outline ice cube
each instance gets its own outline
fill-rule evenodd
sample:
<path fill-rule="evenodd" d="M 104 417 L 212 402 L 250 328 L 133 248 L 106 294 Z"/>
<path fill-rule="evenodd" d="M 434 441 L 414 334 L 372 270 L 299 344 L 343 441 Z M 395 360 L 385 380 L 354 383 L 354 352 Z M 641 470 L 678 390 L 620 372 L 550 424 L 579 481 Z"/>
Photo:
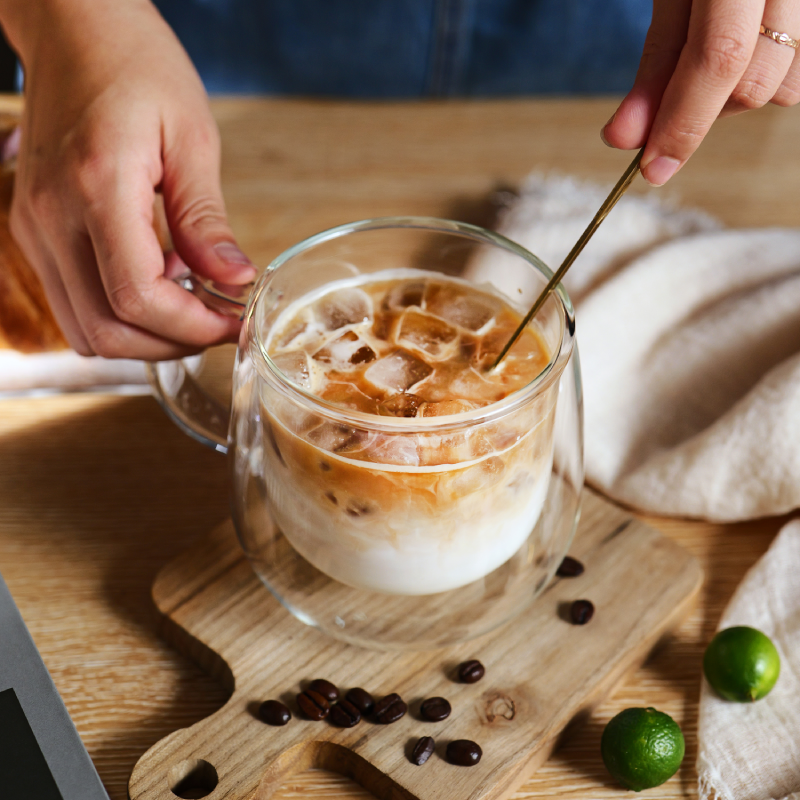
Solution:
<path fill-rule="evenodd" d="M 329 422 L 324 422 L 306 435 L 309 441 L 321 449 L 331 452 L 345 455 L 357 453 L 367 447 L 370 440 L 374 435 L 369 432 L 342 424 Z"/>
<path fill-rule="evenodd" d="M 421 407 L 418 416 L 423 417 L 444 416 L 463 413 L 481 407 L 477 404 L 468 400 L 456 399 L 451 399 L 438 402 L 430 402 L 426 403 Z"/>
<path fill-rule="evenodd" d="M 517 325 L 506 321 L 506 322 L 492 326 L 483 336 L 478 339 L 476 348 L 471 359 L 472 363 L 482 370 L 486 370 L 493 365 L 495 361 L 516 330 Z M 523 356 L 528 353 L 530 344 L 525 332 L 522 337 L 516 341 L 506 358 Z"/>
<path fill-rule="evenodd" d="M 309 322 L 296 319 L 284 330 L 278 340 L 278 347 L 284 348 L 290 345 L 309 329 Z"/>
<path fill-rule="evenodd" d="M 547 349 L 530 329 L 526 329 L 510 349 L 496 371 L 489 371 L 515 331 L 511 326 L 502 325 L 492 329 L 484 336 L 472 361 L 478 371 L 494 383 L 505 385 L 507 394 L 520 388 L 534 379 L 547 365 L 549 358 Z"/>
<path fill-rule="evenodd" d="M 426 297 L 426 310 L 450 323 L 471 331 L 479 331 L 488 325 L 495 315 L 501 311 L 503 307 L 500 301 L 489 296 L 476 292 L 469 292 L 459 287 L 442 285 L 436 287 L 436 291 L 431 290 Z"/>
<path fill-rule="evenodd" d="M 355 384 L 344 381 L 331 381 L 318 393 L 321 398 L 329 402 L 343 407 L 374 414 L 378 414 L 377 401 L 360 390 Z"/>
<path fill-rule="evenodd" d="M 473 368 L 469 368 L 455 374 L 450 384 L 451 395 L 457 398 L 474 402 L 479 406 L 485 406 L 502 398 L 505 392 L 504 388 L 487 380 Z"/>
<path fill-rule="evenodd" d="M 466 432 L 459 431 L 454 433 L 440 434 L 433 433 L 420 435 L 420 465 L 427 466 L 445 464 L 456 464 L 471 460 L 471 453 Z"/>
<path fill-rule="evenodd" d="M 372 321 L 372 303 L 369 297 L 364 291 L 354 288 L 344 288 L 327 295 L 320 299 L 316 305 L 316 312 L 319 319 L 327 330 L 337 330 L 345 326 Z"/>
<path fill-rule="evenodd" d="M 369 460 L 379 463 L 407 466 L 419 466 L 420 460 L 418 438 L 415 434 L 378 434 L 374 440 L 370 443 Z"/>
<path fill-rule="evenodd" d="M 316 319 L 311 307 L 302 308 L 278 333 L 276 338 L 277 348 L 281 350 L 287 348 L 298 349 L 302 347 L 306 349 L 324 333 L 324 329 Z"/>
<path fill-rule="evenodd" d="M 425 290 L 425 281 L 409 281 L 394 285 L 387 293 L 381 306 L 385 309 L 402 309 L 414 306 L 421 307 L 423 297 Z"/>
<path fill-rule="evenodd" d="M 392 393 L 402 392 L 406 391 L 432 374 L 433 368 L 407 351 L 400 349 L 391 354 L 372 363 L 364 373 L 364 377 L 371 383 L 379 388 Z"/>
<path fill-rule="evenodd" d="M 459 496 L 464 496 L 476 492 L 482 492 L 496 485 L 504 477 L 506 467 L 501 458 L 491 457 L 459 471 L 453 475 L 451 489 Z"/>
<path fill-rule="evenodd" d="M 396 343 L 409 349 L 419 351 L 435 360 L 442 360 L 451 356 L 457 345 L 458 333 L 456 329 L 437 317 L 411 309 L 404 313 L 396 329 Z"/>
<path fill-rule="evenodd" d="M 396 312 L 388 312 L 384 311 L 376 314 L 372 329 L 372 333 L 375 338 L 384 342 L 390 341 L 392 337 L 392 332 L 397 321 L 398 316 Z"/>
<path fill-rule="evenodd" d="M 409 393 L 402 392 L 392 396 L 379 404 L 378 409 L 379 413 L 386 416 L 409 417 L 415 417 L 424 401 L 416 395 Z"/>
<path fill-rule="evenodd" d="M 299 350 L 272 356 L 272 360 L 275 365 L 289 381 L 307 390 L 312 391 L 313 387 L 312 371 L 307 354 L 303 350 Z"/>
<path fill-rule="evenodd" d="M 357 365 L 370 362 L 376 358 L 376 354 L 369 345 L 362 340 L 352 331 L 347 331 L 317 351 L 313 356 L 314 360 L 325 364 L 328 369 L 337 370 L 350 370 Z"/>

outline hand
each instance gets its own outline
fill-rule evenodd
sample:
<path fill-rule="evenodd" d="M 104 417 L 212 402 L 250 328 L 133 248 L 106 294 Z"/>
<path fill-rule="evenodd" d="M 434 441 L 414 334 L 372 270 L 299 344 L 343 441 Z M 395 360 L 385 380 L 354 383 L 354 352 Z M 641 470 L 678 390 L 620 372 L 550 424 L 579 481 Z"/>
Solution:
<path fill-rule="evenodd" d="M 662 185 L 683 165 L 697 148 L 716 118 L 758 108 L 770 102 L 780 106 L 791 106 L 800 102 L 800 57 L 797 50 L 759 34 L 760 23 L 775 31 L 786 32 L 795 39 L 800 39 L 800 0 L 713 0 L 654 0 L 653 16 L 634 86 L 603 130 L 603 138 L 610 146 L 626 149 L 639 148 L 646 144 L 641 164 L 644 177 L 653 185 Z"/>
<path fill-rule="evenodd" d="M 219 183 L 220 146 L 201 81 L 170 29 L 147 0 L 45 0 L 29 4 L 31 15 L 11 39 L 21 54 L 26 76 L 26 102 L 11 219 L 12 233 L 41 279 L 53 311 L 68 341 L 80 354 L 155 360 L 180 357 L 212 344 L 237 338 L 240 323 L 212 312 L 170 279 L 188 267 L 202 276 L 232 285 L 252 281 L 255 271 L 238 248 L 227 221 Z M 165 258 L 153 228 L 153 207 L 156 190 L 161 190 L 176 252 Z"/>

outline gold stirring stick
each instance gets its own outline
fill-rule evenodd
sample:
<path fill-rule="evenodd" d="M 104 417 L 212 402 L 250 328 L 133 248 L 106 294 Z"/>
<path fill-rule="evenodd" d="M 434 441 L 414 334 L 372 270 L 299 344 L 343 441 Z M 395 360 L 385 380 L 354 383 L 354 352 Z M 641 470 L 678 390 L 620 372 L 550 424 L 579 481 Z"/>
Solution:
<path fill-rule="evenodd" d="M 529 311 L 501 352 L 491 367 L 490 371 L 497 367 L 552 292 L 605 218 L 630 185 L 638 172 L 644 148 L 642 148 L 623 174 L 589 224 Z"/>

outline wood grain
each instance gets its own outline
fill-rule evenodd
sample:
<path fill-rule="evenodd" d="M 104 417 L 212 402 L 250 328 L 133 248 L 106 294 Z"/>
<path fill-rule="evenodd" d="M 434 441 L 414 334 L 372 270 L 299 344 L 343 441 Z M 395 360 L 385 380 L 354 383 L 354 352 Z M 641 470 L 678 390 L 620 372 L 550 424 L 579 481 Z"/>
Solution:
<path fill-rule="evenodd" d="M 3 401 L 0 405 L 0 568 L 113 800 L 125 800 L 130 773 L 141 754 L 172 731 L 209 716 L 227 700 L 224 689 L 161 639 L 149 592 L 158 570 L 228 516 L 226 460 L 179 433 L 150 398 L 71 395 Z M 613 99 L 374 104 L 235 99 L 213 102 L 223 137 L 223 185 L 234 228 L 243 245 L 261 264 L 302 237 L 328 225 L 381 213 L 427 213 L 487 223 L 494 212 L 486 193 L 499 185 L 518 185 L 531 169 L 571 173 L 581 178 L 614 182 L 630 156 L 606 149 L 597 134 L 616 106 Z M 650 518 L 653 525 L 696 555 L 707 575 L 698 608 L 645 665 L 586 721 L 513 797 L 518 800 L 566 795 L 576 800 L 600 800 L 628 796 L 606 775 L 598 747 L 604 722 L 624 707 L 652 705 L 674 716 L 687 736 L 687 755 L 679 774 L 647 796 L 667 800 L 696 797 L 696 735 L 702 652 L 738 582 L 769 545 L 784 519 L 771 519 L 731 525 Z M 730 225 L 797 225 L 800 197 L 800 109 L 770 108 L 720 121 L 693 159 L 660 194 L 706 210 Z M 276 797 L 282 800 L 361 800 L 371 795 L 333 772 L 317 769 L 288 778 Z"/>
<path fill-rule="evenodd" d="M 197 547 L 163 569 L 152 591 L 156 605 L 179 630 L 174 642 L 232 689 L 232 697 L 219 712 L 187 729 L 175 732 L 147 752 L 135 767 L 128 790 L 132 800 L 170 800 L 175 780 L 191 776 L 210 799 L 267 800 L 294 771 L 323 765 L 354 779 L 383 799 L 429 800 L 448 795 L 471 800 L 498 800 L 509 796 L 549 755 L 566 725 L 586 716 L 690 609 L 703 578 L 696 560 L 676 544 L 587 490 L 584 495 L 581 523 L 572 548 L 587 568 L 582 577 L 554 581 L 530 610 L 491 634 L 461 645 L 428 652 L 375 652 L 344 644 L 298 622 L 266 591 L 243 556 L 230 523 L 223 525 Z M 325 677 L 344 689 L 360 685 L 379 698 L 395 690 L 410 703 L 410 713 L 392 726 L 378 726 L 365 721 L 348 731 L 303 719 L 292 698 L 314 677 Z M 478 741 L 485 753 L 473 769 L 454 768 L 442 760 L 442 749 L 452 738 Z M 265 726 L 256 715 L 257 706 L 267 698 L 279 698 L 292 707 L 295 717 L 284 729 Z M 418 706 L 424 697 L 446 696 L 454 708 L 450 718 L 436 725 L 419 721 Z M 408 762 L 408 747 L 423 734 L 437 737 L 437 756 L 422 770 Z M 488 672 L 478 685 L 457 683 L 452 674 L 457 663 L 478 656 Z M 590 597 L 598 611 L 587 626 L 572 626 L 567 617 L 572 600 Z M 219 784 L 197 769 L 197 764 L 211 764 Z M 389 612 L 395 599 L 387 595 L 382 601 Z"/>

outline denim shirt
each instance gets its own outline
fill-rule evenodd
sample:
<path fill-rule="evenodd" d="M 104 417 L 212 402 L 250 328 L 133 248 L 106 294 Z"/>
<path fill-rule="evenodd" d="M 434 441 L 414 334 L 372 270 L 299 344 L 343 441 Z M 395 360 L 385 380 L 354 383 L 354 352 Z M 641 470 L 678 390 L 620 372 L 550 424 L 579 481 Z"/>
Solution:
<path fill-rule="evenodd" d="M 651 14 L 650 0 L 154 0 L 190 54 L 209 92 L 283 94 L 373 98 L 400 98 L 625 92 L 632 86 Z"/>

